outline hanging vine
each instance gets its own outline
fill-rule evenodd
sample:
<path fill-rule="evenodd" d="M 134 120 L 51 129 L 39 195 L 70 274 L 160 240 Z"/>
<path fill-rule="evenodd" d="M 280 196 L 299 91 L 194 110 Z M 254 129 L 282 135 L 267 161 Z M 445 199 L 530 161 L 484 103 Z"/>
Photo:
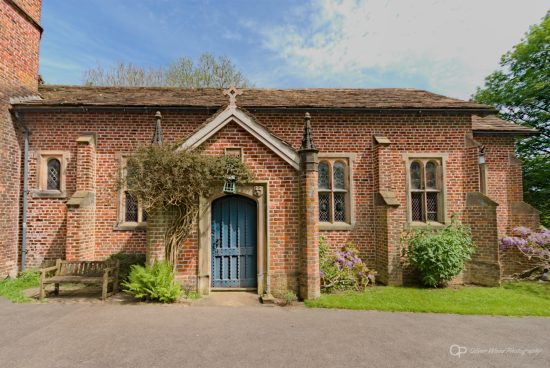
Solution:
<path fill-rule="evenodd" d="M 126 171 L 118 180 L 119 187 L 125 187 L 127 191 L 139 200 L 144 210 L 152 216 L 162 215 L 168 217 L 168 223 L 165 234 L 165 252 L 166 258 L 174 268 L 180 249 L 193 230 L 194 223 L 198 217 L 200 198 L 209 198 L 214 188 L 221 187 L 229 176 L 234 176 L 238 184 L 252 181 L 252 173 L 239 158 L 231 155 L 219 156 L 204 155 L 197 151 L 183 150 L 178 150 L 176 145 L 165 144 L 159 145 L 152 145 L 140 147 L 127 161 Z"/>

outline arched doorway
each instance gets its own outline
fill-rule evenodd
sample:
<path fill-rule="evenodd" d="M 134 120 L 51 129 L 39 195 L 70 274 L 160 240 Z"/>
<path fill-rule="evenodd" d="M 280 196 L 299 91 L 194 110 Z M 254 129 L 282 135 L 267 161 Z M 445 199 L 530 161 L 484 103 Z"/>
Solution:
<path fill-rule="evenodd" d="M 211 288 L 257 288 L 257 205 L 254 200 L 240 195 L 230 195 L 221 197 L 212 202 L 211 217 Z"/>

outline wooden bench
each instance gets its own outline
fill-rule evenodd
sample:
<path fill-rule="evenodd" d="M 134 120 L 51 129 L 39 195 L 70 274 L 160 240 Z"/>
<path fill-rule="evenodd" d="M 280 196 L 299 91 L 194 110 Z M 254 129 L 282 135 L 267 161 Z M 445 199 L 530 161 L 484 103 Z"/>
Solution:
<path fill-rule="evenodd" d="M 40 299 L 42 300 L 45 296 L 45 286 L 48 284 L 55 284 L 55 295 L 59 295 L 59 288 L 60 284 L 75 283 L 98 285 L 102 285 L 102 300 L 104 300 L 118 291 L 119 260 L 97 261 L 67 261 L 58 259 L 55 266 L 40 269 Z M 112 292 L 108 293 L 108 285 L 112 283 Z"/>

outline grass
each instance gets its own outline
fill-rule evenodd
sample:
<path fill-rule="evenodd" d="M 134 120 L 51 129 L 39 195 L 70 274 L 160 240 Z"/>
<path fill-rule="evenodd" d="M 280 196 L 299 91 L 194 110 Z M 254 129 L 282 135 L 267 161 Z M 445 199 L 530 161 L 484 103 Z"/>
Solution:
<path fill-rule="evenodd" d="M 323 294 L 319 300 L 308 300 L 304 303 L 309 307 L 389 311 L 487 315 L 522 316 L 550 316 L 550 283 L 528 282 L 508 282 L 499 287 L 466 287 L 434 289 L 383 286 L 372 287 L 363 292 L 348 292 L 336 294 Z"/>
<path fill-rule="evenodd" d="M 17 303 L 24 303 L 32 300 L 21 293 L 26 289 L 37 287 L 39 286 L 39 274 L 36 272 L 25 272 L 16 279 L 8 279 L 0 281 L 0 296 Z"/>

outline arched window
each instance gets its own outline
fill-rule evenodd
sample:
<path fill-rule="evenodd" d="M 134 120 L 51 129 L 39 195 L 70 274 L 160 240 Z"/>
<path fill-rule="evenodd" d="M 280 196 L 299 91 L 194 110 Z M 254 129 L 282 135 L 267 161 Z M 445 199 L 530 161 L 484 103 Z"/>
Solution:
<path fill-rule="evenodd" d="M 319 221 L 332 223 L 337 222 L 349 222 L 350 213 L 349 204 L 349 177 L 347 169 L 347 163 L 341 160 L 328 160 L 319 162 L 319 183 L 318 187 L 319 195 Z"/>
<path fill-rule="evenodd" d="M 48 160 L 47 165 L 47 190 L 61 190 L 61 164 L 59 160 L 54 158 Z"/>
<path fill-rule="evenodd" d="M 324 161 L 319 163 L 318 176 L 318 187 L 321 189 L 330 189 L 330 186 L 329 163 Z"/>
<path fill-rule="evenodd" d="M 439 160 L 427 159 L 416 159 L 410 163 L 409 172 L 409 195 L 410 219 L 414 222 L 426 222 L 430 221 L 439 222 L 444 222 L 442 208 L 443 200 L 442 196 L 441 171 L 441 163 Z"/>

